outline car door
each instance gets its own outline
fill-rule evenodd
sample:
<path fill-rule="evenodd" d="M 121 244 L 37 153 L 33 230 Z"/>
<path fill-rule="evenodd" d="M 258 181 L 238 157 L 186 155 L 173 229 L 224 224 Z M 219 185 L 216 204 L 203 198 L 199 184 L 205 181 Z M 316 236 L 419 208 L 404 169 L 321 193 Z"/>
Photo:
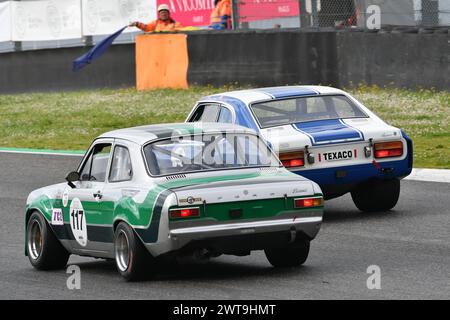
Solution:
<path fill-rule="evenodd" d="M 83 160 L 78 170 L 81 180 L 74 183 L 75 188 L 67 188 L 64 196 L 67 200 L 62 199 L 66 204 L 63 209 L 63 214 L 67 217 L 70 222 L 67 232 L 71 237 L 71 245 L 73 250 L 83 254 L 99 256 L 109 251 L 112 239 L 112 228 L 106 226 L 103 222 L 107 220 L 107 216 L 112 214 L 113 206 L 113 202 L 103 200 L 103 190 L 106 184 L 107 172 L 109 172 L 113 143 L 113 139 L 98 139 L 91 147 L 87 155 Z"/>
<path fill-rule="evenodd" d="M 115 214 L 124 215 L 120 218 L 125 218 L 127 221 L 127 215 L 134 207 L 130 199 L 141 191 L 133 182 L 134 170 L 131 156 L 132 152 L 140 154 L 140 149 L 132 143 L 124 140 L 116 139 L 115 144 L 113 149 L 109 173 L 107 178 L 107 182 L 103 190 L 103 199 L 114 204 Z M 107 211 L 104 215 L 103 223 L 112 225 L 116 217 L 113 212 Z"/>

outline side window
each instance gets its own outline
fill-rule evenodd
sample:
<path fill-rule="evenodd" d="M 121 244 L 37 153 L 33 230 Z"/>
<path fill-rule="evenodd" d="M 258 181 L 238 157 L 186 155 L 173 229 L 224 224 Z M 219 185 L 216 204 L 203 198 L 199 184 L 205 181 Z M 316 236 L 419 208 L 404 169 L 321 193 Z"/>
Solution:
<path fill-rule="evenodd" d="M 116 146 L 114 149 L 114 153 L 112 159 L 111 168 L 109 178 L 109 182 L 115 182 L 126 181 L 131 180 L 133 174 L 132 169 L 131 160 L 129 152 L 127 148 L 120 146 Z"/>
<path fill-rule="evenodd" d="M 198 106 L 189 120 L 189 122 L 196 122 L 201 121 L 201 118 L 205 108 L 205 106 L 203 105 L 199 106 Z"/>
<path fill-rule="evenodd" d="M 216 122 L 219 110 L 219 106 L 215 104 L 204 104 L 206 105 L 201 105 L 197 108 L 189 121 L 190 122 Z"/>
<path fill-rule="evenodd" d="M 111 151 L 111 144 L 99 144 L 95 145 L 91 152 L 80 173 L 81 181 L 94 181 L 103 182 L 105 181 L 107 166 Z"/>
<path fill-rule="evenodd" d="M 219 117 L 217 122 L 222 123 L 232 123 L 232 115 L 231 111 L 227 108 L 225 107 L 221 107 Z"/>

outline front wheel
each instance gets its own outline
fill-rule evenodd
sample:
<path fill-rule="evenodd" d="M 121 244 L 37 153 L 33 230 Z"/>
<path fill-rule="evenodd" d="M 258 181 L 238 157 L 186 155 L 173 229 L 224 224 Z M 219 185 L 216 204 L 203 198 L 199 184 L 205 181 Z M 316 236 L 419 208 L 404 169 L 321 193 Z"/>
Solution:
<path fill-rule="evenodd" d="M 153 258 L 144 246 L 140 239 L 137 236 L 134 231 L 128 224 L 122 222 L 116 227 L 114 238 L 114 248 L 116 265 L 119 272 L 127 281 L 131 281 L 140 280 L 150 275 L 154 268 Z"/>
<path fill-rule="evenodd" d="M 45 270 L 60 269 L 65 267 L 70 255 L 65 248 L 64 248 L 56 237 L 43 216 L 37 212 L 33 212 L 28 222 L 27 227 L 26 253 L 32 266 L 40 270 Z"/>
<path fill-rule="evenodd" d="M 400 179 L 393 179 L 391 180 L 383 180 L 367 183 L 359 187 L 351 192 L 352 199 L 357 208 L 362 211 L 367 212 L 387 211 L 393 208 L 397 204 L 400 193 Z"/>
<path fill-rule="evenodd" d="M 305 241 L 300 243 L 296 243 L 295 246 L 291 246 L 279 248 L 275 248 L 265 249 L 265 254 L 269 262 L 275 267 L 293 267 L 301 265 L 306 261 L 309 253 L 310 245 L 310 241 Z"/>

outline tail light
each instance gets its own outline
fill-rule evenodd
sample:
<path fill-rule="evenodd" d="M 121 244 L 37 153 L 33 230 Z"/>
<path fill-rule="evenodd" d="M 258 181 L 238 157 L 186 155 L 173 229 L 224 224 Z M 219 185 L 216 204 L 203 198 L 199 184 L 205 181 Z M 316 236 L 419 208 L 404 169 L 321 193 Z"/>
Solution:
<path fill-rule="evenodd" d="M 295 208 L 299 208 L 318 207 L 323 206 L 323 198 L 321 197 L 316 197 L 312 198 L 306 198 L 294 199 L 294 206 Z"/>
<path fill-rule="evenodd" d="M 397 157 L 403 155 L 403 143 L 400 141 L 396 141 L 392 142 L 374 143 L 374 154 L 375 158 L 380 158 Z"/>
<path fill-rule="evenodd" d="M 293 167 L 300 167 L 304 166 L 305 162 L 304 157 L 304 152 L 302 151 L 296 151 L 294 152 L 281 153 L 280 152 L 279 157 L 284 167 L 288 168 Z"/>
<path fill-rule="evenodd" d="M 200 216 L 200 212 L 199 208 L 181 208 L 179 209 L 171 209 L 170 212 L 170 217 L 175 219 L 180 218 L 187 218 L 198 217 Z"/>

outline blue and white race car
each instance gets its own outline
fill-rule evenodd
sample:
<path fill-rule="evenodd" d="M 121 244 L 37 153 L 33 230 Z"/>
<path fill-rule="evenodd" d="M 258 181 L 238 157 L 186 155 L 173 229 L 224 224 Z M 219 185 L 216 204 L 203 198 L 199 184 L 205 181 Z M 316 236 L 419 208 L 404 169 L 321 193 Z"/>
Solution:
<path fill-rule="evenodd" d="M 201 98 L 196 104 L 187 118 L 186 122 L 209 122 L 234 123 L 253 129 L 266 139 L 276 152 L 286 168 L 319 183 L 326 199 L 336 198 L 350 192 L 355 205 L 362 211 L 385 211 L 395 207 L 400 193 L 400 180 L 411 173 L 413 161 L 413 142 L 401 129 L 388 125 L 348 93 L 335 88 L 320 86 L 284 86 L 236 91 L 217 94 Z"/>

